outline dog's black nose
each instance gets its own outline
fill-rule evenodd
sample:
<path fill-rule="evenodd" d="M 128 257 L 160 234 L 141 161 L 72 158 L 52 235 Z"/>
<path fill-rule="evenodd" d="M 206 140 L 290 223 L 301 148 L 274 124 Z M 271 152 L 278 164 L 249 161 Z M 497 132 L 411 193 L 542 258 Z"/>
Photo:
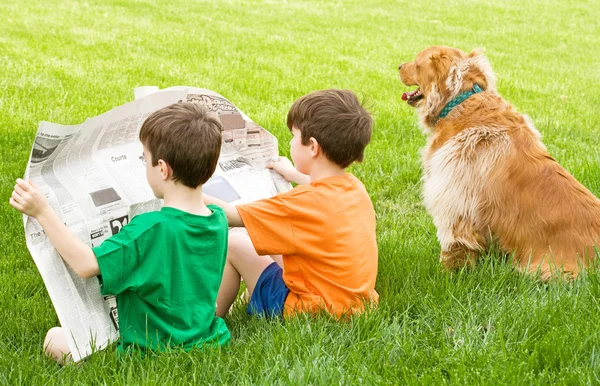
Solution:
<path fill-rule="evenodd" d="M 398 70 L 400 70 L 403 64 L 404 63 L 401 64 L 398 66 Z"/>

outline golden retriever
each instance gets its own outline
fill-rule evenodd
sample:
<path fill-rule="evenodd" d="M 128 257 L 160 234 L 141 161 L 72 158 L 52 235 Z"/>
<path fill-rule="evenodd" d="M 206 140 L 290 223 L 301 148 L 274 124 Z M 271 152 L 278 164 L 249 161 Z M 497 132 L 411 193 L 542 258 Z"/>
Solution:
<path fill-rule="evenodd" d="M 496 92 L 496 80 L 488 60 L 478 50 L 468 54 L 455 48 L 435 46 L 420 52 L 414 61 L 399 65 L 400 81 L 407 86 L 418 86 L 416 90 L 404 93 L 402 99 L 417 109 L 421 126 L 429 138 L 423 152 L 423 202 L 433 218 L 441 248 L 440 261 L 444 267 L 451 269 L 472 264 L 494 241 L 504 253 L 514 253 L 514 262 L 522 270 L 540 274 L 541 279 L 546 280 L 554 275 L 573 277 L 596 256 L 595 249 L 600 237 L 600 201 L 552 158 L 541 141 L 541 136 L 527 117 L 519 113 Z"/>

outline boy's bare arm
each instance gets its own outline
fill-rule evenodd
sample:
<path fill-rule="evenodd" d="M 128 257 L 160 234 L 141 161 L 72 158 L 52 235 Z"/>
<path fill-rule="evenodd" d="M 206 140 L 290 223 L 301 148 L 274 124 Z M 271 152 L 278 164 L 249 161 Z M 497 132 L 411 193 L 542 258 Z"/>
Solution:
<path fill-rule="evenodd" d="M 17 179 L 17 183 L 10 199 L 10 205 L 21 212 L 36 219 L 42 227 L 53 245 L 57 250 L 61 256 L 79 277 L 89 278 L 100 274 L 96 257 L 90 247 L 83 242 L 69 230 L 46 200 L 45 196 L 36 186 L 21 179 Z"/>
<path fill-rule="evenodd" d="M 206 205 L 212 204 L 221 207 L 225 212 L 227 219 L 229 227 L 244 227 L 244 224 L 235 205 L 226 202 L 209 195 L 203 193 L 203 200 Z"/>
<path fill-rule="evenodd" d="M 292 163 L 288 158 L 284 157 L 279 157 L 277 161 L 272 161 L 268 163 L 266 167 L 276 171 L 284 177 L 287 181 L 296 183 L 300 185 L 309 184 L 311 181 L 309 176 L 301 173 L 294 167 Z"/>

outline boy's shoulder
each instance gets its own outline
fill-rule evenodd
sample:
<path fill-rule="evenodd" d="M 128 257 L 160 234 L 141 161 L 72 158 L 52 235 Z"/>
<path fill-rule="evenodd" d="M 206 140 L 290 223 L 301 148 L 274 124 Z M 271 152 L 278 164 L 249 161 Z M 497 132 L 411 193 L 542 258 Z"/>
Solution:
<path fill-rule="evenodd" d="M 252 211 L 258 208 L 264 209 L 268 207 L 270 212 L 282 211 L 283 210 L 301 213 L 306 212 L 307 208 L 314 207 L 338 207 L 336 203 L 343 202 L 361 202 L 370 203 L 370 198 L 363 183 L 349 172 L 342 176 L 328 177 L 303 185 L 299 185 L 289 191 L 277 194 L 273 197 L 244 204 L 236 205 L 238 211 Z"/>
<path fill-rule="evenodd" d="M 130 224 L 147 225 L 153 225 L 165 221 L 169 218 L 161 211 L 152 211 L 148 212 L 141 213 L 136 215 L 131 219 Z"/>
<path fill-rule="evenodd" d="M 354 203 L 361 202 L 370 203 L 370 199 L 365 187 L 361 181 L 350 173 L 343 176 L 329 177 L 315 181 L 305 185 L 300 185 L 286 192 L 277 195 L 271 199 L 281 204 L 289 210 L 303 212 L 310 207 L 324 207 L 339 208 L 340 202 L 345 203 L 350 202 Z M 256 205 L 260 205 L 259 201 Z"/>
<path fill-rule="evenodd" d="M 364 184 L 360 180 L 350 173 L 347 173 L 342 176 L 329 177 L 318 180 L 305 185 L 300 185 L 289 191 L 278 195 L 281 198 L 292 197 L 318 195 L 328 195 L 335 196 L 343 192 L 366 191 Z"/>
<path fill-rule="evenodd" d="M 202 224 L 206 222 L 217 221 L 226 221 L 225 212 L 219 206 L 213 205 L 208 205 L 209 209 L 213 212 L 210 216 L 200 216 L 189 213 L 182 210 L 171 207 L 164 207 L 159 211 L 152 211 L 139 214 L 133 217 L 131 223 L 135 223 L 140 225 L 151 226 L 162 223 L 169 225 L 174 221 L 181 221 Z"/>
<path fill-rule="evenodd" d="M 311 183 L 314 187 L 321 186 L 330 186 L 344 188 L 364 188 L 363 184 L 357 177 L 347 171 L 344 175 L 324 178 Z"/>
<path fill-rule="evenodd" d="M 199 216 L 177 209 L 169 207 L 164 207 L 160 210 L 141 213 L 134 216 L 123 228 L 120 232 L 113 236 L 119 238 L 152 240 L 158 232 L 163 237 L 167 234 L 171 235 L 179 232 L 185 229 L 196 228 L 211 229 L 218 233 L 222 229 L 228 230 L 226 215 L 221 208 L 214 206 L 209 206 L 213 213 L 209 216 Z"/>
<path fill-rule="evenodd" d="M 162 224 L 168 224 L 169 218 L 160 211 L 151 211 L 137 214 L 130 219 L 128 223 L 124 225 L 120 232 L 112 236 L 117 238 L 125 237 L 132 239 L 136 239 L 145 235 L 153 233 L 163 228 Z M 127 233 L 127 237 L 123 235 Z"/>

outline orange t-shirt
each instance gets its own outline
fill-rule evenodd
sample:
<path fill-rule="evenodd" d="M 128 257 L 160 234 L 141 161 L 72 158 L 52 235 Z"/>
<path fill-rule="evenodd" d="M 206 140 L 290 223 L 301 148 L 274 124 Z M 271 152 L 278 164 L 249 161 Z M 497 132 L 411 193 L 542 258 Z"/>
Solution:
<path fill-rule="evenodd" d="M 290 292 L 285 300 L 284 315 L 288 316 L 297 311 L 314 312 L 323 309 L 338 317 L 363 310 L 365 303 L 377 303 L 378 295 L 374 288 L 378 265 L 378 251 L 376 241 L 376 225 L 374 209 L 364 186 L 354 175 L 347 173 L 343 176 L 328 177 L 300 186 L 271 198 L 236 206 L 258 255 L 281 254 L 283 259 L 283 279 Z"/>

